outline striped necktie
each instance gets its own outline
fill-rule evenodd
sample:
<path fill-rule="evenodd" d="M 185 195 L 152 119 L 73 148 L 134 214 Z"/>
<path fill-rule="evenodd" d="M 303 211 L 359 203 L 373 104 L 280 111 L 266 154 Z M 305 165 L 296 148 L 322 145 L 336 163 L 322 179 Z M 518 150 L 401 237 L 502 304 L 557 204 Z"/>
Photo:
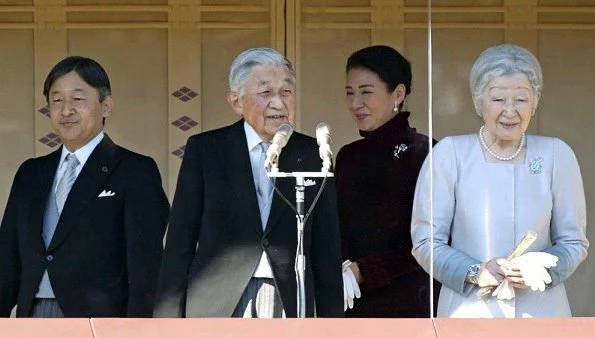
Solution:
<path fill-rule="evenodd" d="M 62 212 L 65 202 L 73 184 L 76 179 L 76 168 L 80 162 L 74 154 L 68 154 L 65 159 L 66 165 L 66 169 L 64 173 L 58 182 L 56 190 L 56 194 L 55 198 L 59 214 Z"/>
<path fill-rule="evenodd" d="M 266 172 L 264 168 L 264 164 L 266 156 L 266 152 L 271 143 L 262 141 L 259 145 L 261 152 L 260 156 L 258 172 L 259 173 L 258 177 L 257 194 L 259 207 L 261 215 L 261 219 L 263 230 L 266 226 L 266 224 L 270 211 L 270 201 L 273 189 L 273 185 L 270 178 L 266 174 Z"/>

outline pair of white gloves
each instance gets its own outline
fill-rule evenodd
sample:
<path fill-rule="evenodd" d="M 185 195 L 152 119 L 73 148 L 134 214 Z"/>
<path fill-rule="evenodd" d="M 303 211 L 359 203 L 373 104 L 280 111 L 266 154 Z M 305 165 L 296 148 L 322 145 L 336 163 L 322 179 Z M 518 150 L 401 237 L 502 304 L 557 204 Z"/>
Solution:
<path fill-rule="evenodd" d="M 353 263 L 349 260 L 345 260 L 342 265 L 342 269 L 344 296 L 344 311 L 346 311 L 348 307 L 352 309 L 354 305 L 354 298 L 361 298 L 361 292 L 358 284 L 354 274 L 350 266 Z"/>
<path fill-rule="evenodd" d="M 551 277 L 546 269 L 556 266 L 558 261 L 558 257 L 544 252 L 529 252 L 520 256 L 513 258 L 506 263 L 509 264 L 520 270 L 524 283 L 534 291 L 545 291 L 546 285 L 552 282 Z M 501 300 L 509 300 L 515 297 L 515 291 L 508 278 L 505 278 L 491 294 Z"/>

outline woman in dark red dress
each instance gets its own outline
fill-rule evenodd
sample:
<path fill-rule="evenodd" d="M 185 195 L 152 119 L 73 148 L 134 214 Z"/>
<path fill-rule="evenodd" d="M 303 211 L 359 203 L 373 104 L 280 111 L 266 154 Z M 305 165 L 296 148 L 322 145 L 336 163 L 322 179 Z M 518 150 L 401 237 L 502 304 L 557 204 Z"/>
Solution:
<path fill-rule="evenodd" d="M 347 62 L 346 103 L 363 138 L 341 148 L 337 156 L 335 169 L 344 259 L 351 261 L 344 265 L 344 282 L 347 289 L 356 281 L 362 296 L 354 300 L 353 308 L 346 310 L 346 317 L 430 317 L 429 277 L 417 263 L 411 253 L 412 246 L 410 232 L 411 213 L 415 186 L 419 171 L 429 150 L 428 137 L 419 133 L 409 125 L 408 118 L 411 113 L 402 111 L 403 103 L 411 88 L 411 67 L 409 62 L 393 48 L 386 46 L 371 46 L 352 53 Z"/>

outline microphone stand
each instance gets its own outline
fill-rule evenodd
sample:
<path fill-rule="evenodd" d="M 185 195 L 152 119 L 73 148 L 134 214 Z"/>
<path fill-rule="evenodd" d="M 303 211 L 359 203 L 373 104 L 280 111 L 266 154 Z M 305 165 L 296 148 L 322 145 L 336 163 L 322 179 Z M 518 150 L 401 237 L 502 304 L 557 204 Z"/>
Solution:
<path fill-rule="evenodd" d="M 295 263 L 294 269 L 296 274 L 297 294 L 297 318 L 306 318 L 305 279 L 305 270 L 306 260 L 303 249 L 304 225 L 304 209 L 305 205 L 304 200 L 305 182 L 305 178 L 315 178 L 334 177 L 333 173 L 326 170 L 325 166 L 321 172 L 291 172 L 287 173 L 278 171 L 277 163 L 271 163 L 270 170 L 266 170 L 266 173 L 269 178 L 286 177 L 295 177 L 296 183 L 295 187 L 296 195 L 296 204 L 297 236 L 297 243 Z"/>

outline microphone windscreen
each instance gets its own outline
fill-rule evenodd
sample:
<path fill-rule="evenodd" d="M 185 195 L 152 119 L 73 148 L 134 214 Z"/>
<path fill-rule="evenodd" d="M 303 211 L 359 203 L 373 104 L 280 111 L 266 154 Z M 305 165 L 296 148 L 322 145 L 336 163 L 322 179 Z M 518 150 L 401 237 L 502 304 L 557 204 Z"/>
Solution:
<path fill-rule="evenodd" d="M 324 122 L 320 122 L 316 127 L 316 137 L 318 145 L 325 144 L 330 144 L 331 140 L 330 135 L 330 126 Z"/>
<path fill-rule="evenodd" d="M 283 148 L 287 143 L 293 132 L 293 127 L 289 124 L 284 123 L 280 126 L 277 131 L 273 139 L 273 143 L 274 143 L 278 144 L 280 148 Z"/>

